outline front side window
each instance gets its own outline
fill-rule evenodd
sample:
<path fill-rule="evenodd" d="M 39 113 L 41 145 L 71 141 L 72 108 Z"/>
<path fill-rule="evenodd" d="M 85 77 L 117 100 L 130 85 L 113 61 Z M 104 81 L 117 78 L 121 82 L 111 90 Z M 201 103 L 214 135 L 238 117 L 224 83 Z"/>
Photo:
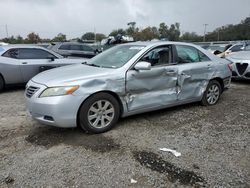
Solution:
<path fill-rule="evenodd" d="M 18 59 L 44 59 L 57 58 L 54 55 L 44 50 L 40 49 L 24 48 L 20 49 L 19 50 Z"/>
<path fill-rule="evenodd" d="M 138 45 L 119 45 L 121 46 L 116 46 L 109 49 L 91 59 L 88 63 L 89 64 L 91 64 L 97 66 L 109 68 L 118 68 L 123 66 L 124 65 L 133 57 L 146 46 Z"/>
<path fill-rule="evenodd" d="M 171 46 L 165 46 L 161 47 L 158 47 L 152 50 L 145 55 L 139 60 L 141 61 L 145 61 L 151 63 L 152 66 L 156 66 L 160 65 L 169 64 L 171 62 L 172 56 L 171 50 Z"/>

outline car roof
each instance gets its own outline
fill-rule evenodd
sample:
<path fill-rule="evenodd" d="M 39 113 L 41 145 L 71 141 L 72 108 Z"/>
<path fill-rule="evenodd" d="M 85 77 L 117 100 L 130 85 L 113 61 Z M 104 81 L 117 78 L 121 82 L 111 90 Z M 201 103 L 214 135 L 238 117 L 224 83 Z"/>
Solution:
<path fill-rule="evenodd" d="M 3 49 L 8 50 L 14 48 L 34 48 L 45 49 L 45 48 L 38 45 L 30 44 L 11 44 L 7 45 L 1 46 Z"/>
<path fill-rule="evenodd" d="M 0 50 L 0 55 L 2 55 L 2 54 L 10 49 L 17 48 L 33 48 L 45 50 L 49 52 L 50 53 L 51 53 L 59 58 L 63 58 L 62 57 L 61 55 L 50 50 L 41 46 L 34 44 L 10 44 L 8 45 L 0 46 L 1 49 L 4 49 L 2 50 Z"/>
<path fill-rule="evenodd" d="M 123 45 L 139 45 L 151 47 L 149 46 L 167 45 L 187 45 L 196 47 L 199 46 L 192 43 L 181 42 L 169 41 L 139 41 L 137 42 L 133 42 L 122 44 Z"/>

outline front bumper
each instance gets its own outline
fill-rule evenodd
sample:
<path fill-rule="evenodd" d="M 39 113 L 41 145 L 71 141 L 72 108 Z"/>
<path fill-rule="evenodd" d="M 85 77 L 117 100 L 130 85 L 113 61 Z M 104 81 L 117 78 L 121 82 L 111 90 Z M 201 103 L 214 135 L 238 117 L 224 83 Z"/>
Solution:
<path fill-rule="evenodd" d="M 250 62 L 248 61 L 241 61 L 243 62 L 239 62 L 233 63 L 233 67 L 232 78 L 237 79 L 239 79 L 250 80 Z"/>
<path fill-rule="evenodd" d="M 47 88 L 47 87 L 41 84 L 36 83 L 32 81 L 31 81 L 27 84 L 27 88 L 25 92 L 26 93 L 28 88 L 31 86 L 39 88 L 31 97 L 27 97 L 25 94 L 27 108 L 32 118 L 38 121 L 43 124 L 66 128 L 71 127 L 76 127 L 77 125 L 77 116 L 78 110 L 84 99 L 82 96 L 69 95 L 61 96 L 49 97 L 39 98 L 39 96 L 43 90 Z"/>

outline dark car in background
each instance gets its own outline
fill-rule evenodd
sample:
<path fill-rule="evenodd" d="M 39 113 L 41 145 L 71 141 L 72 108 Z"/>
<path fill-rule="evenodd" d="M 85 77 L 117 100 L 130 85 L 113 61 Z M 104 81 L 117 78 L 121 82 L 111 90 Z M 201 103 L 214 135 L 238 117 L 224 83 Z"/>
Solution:
<path fill-rule="evenodd" d="M 74 42 L 64 42 L 60 43 L 54 43 L 47 48 L 65 57 L 70 57 L 91 58 L 98 54 L 99 52 L 98 50 L 86 44 Z"/>

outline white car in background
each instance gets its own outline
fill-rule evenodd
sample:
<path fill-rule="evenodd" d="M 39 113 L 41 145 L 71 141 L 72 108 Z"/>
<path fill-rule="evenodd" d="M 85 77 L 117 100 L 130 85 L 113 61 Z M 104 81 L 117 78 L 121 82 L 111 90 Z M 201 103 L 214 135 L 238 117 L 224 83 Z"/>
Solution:
<path fill-rule="evenodd" d="M 31 45 L 5 45 L 0 47 L 0 92 L 6 85 L 27 83 L 30 79 L 40 72 L 50 69 L 58 67 L 77 63 L 81 63 L 86 61 L 86 59 L 70 59 L 64 58 L 60 55 L 54 52 L 39 46 Z"/>
<path fill-rule="evenodd" d="M 232 62 L 233 63 L 232 66 L 233 71 L 232 72 L 232 78 L 241 79 L 243 79 L 250 80 L 250 45 L 249 45 L 245 47 L 244 51 L 237 52 L 227 56 L 226 59 Z"/>

